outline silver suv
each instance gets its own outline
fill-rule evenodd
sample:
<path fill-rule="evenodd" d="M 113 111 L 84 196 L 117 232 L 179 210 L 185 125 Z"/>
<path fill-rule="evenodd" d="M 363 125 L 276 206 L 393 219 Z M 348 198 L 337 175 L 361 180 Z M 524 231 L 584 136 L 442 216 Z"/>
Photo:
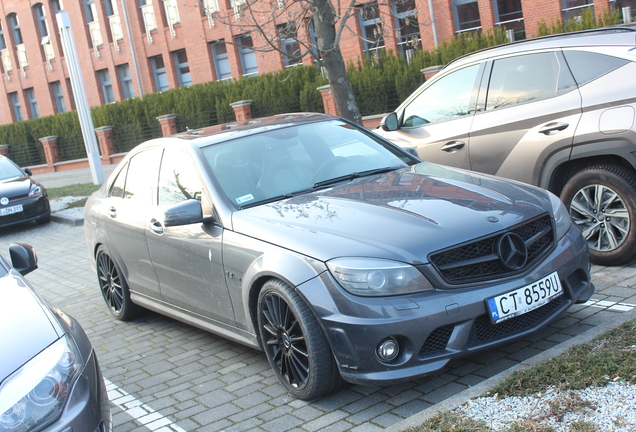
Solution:
<path fill-rule="evenodd" d="M 636 28 L 610 28 L 537 38 L 483 50 L 457 59 L 424 84 L 393 112 L 384 118 L 377 132 L 402 147 L 415 149 L 421 159 L 496 175 L 540 186 L 559 195 L 588 241 L 592 262 L 605 265 L 620 265 L 632 260 L 636 253 Z"/>

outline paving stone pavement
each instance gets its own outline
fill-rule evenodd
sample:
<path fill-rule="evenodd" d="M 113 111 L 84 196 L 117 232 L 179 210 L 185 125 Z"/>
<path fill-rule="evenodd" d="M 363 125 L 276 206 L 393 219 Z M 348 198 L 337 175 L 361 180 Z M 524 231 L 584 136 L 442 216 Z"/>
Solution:
<path fill-rule="evenodd" d="M 99 293 L 95 276 L 90 267 L 82 227 L 53 223 L 44 226 L 24 225 L 0 231 L 0 252 L 8 255 L 8 246 L 15 242 L 29 243 L 36 248 L 40 268 L 27 276 L 37 292 L 54 306 L 61 308 L 79 320 L 94 345 L 110 390 L 115 432 L 158 430 L 162 432 L 207 431 L 354 431 L 358 432 L 382 430 L 530 358 L 623 313 L 633 310 L 636 304 L 636 265 L 610 268 L 594 266 L 592 270 L 597 292 L 586 305 L 576 305 L 560 319 L 530 338 L 454 362 L 440 374 L 398 385 L 370 387 L 353 385 L 332 396 L 309 402 L 294 399 L 280 385 L 262 353 L 151 312 L 132 322 L 120 322 L 111 317 Z"/>

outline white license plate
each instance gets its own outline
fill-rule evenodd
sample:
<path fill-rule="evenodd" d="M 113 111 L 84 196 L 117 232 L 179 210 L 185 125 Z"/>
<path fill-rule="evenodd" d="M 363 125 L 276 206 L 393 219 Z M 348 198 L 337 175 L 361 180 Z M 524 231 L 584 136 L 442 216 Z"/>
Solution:
<path fill-rule="evenodd" d="M 3 208 L 0 208 L 0 216 L 4 216 L 24 211 L 23 210 L 23 206 L 22 205 L 19 205 L 15 206 Z"/>
<path fill-rule="evenodd" d="M 557 272 L 553 273 L 533 283 L 493 298 L 487 299 L 486 301 L 490 314 L 490 319 L 494 324 L 531 311 L 547 303 L 551 300 L 563 294 L 563 290 Z"/>

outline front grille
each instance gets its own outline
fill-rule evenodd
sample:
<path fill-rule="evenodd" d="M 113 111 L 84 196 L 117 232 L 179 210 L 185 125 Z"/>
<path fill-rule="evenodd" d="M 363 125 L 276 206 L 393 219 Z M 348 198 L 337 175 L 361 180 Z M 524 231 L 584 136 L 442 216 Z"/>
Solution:
<path fill-rule="evenodd" d="M 435 253 L 430 256 L 430 261 L 444 279 L 451 284 L 468 283 L 489 279 L 509 276 L 523 271 L 534 264 L 539 258 L 553 246 L 554 240 L 550 215 L 545 215 L 534 220 L 516 226 L 511 229 L 474 241 L 455 246 L 449 249 Z M 525 243 L 527 251 L 527 259 L 523 268 L 512 270 L 504 265 L 497 253 L 496 246 L 499 239 L 507 233 L 513 233 L 521 237 Z"/>
<path fill-rule="evenodd" d="M 454 325 L 447 325 L 435 329 L 428 337 L 420 350 L 420 355 L 422 355 L 438 351 L 445 349 L 447 345 L 454 328 Z"/>
<path fill-rule="evenodd" d="M 468 342 L 469 347 L 493 341 L 516 334 L 531 328 L 545 320 L 548 317 L 556 310 L 560 308 L 565 301 L 565 297 L 561 295 L 550 302 L 532 311 L 507 320 L 497 324 L 493 324 L 487 315 L 482 315 L 476 318 L 472 327 Z"/>

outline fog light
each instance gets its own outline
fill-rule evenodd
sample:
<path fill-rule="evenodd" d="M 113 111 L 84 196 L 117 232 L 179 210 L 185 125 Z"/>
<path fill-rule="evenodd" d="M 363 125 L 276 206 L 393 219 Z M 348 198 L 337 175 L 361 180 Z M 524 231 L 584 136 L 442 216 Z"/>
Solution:
<path fill-rule="evenodd" d="M 398 356 L 399 352 L 399 345 L 396 339 L 391 337 L 391 338 L 385 340 L 379 344 L 376 353 L 379 359 L 384 362 L 388 362 L 394 360 Z"/>

